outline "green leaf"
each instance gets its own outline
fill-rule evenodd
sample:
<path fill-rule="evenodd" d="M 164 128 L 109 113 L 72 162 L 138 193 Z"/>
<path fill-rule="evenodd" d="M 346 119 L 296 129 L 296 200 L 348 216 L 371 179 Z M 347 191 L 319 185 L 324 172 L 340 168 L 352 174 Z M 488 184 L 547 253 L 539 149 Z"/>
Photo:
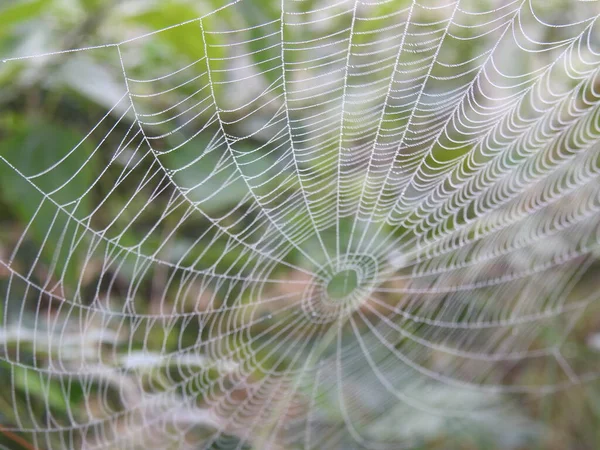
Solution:
<path fill-rule="evenodd" d="M 51 2 L 44 0 L 33 0 L 29 1 L 23 1 L 10 4 L 6 7 L 0 9 L 0 34 L 8 34 L 9 28 L 16 24 L 29 20 L 36 19 L 45 7 L 47 7 Z"/>
<path fill-rule="evenodd" d="M 56 260 L 55 273 L 64 277 L 65 281 L 75 282 L 80 270 L 78 264 L 84 257 L 81 244 L 70 251 L 69 246 L 72 238 L 81 232 L 81 227 L 68 216 L 72 215 L 83 219 L 90 211 L 90 199 L 84 195 L 94 178 L 96 158 L 89 158 L 93 148 L 86 140 L 82 142 L 83 136 L 78 132 L 62 125 L 39 120 L 32 120 L 27 123 L 14 122 L 7 131 L 8 137 L 0 142 L 0 197 L 10 209 L 9 215 L 14 215 L 26 231 L 26 236 L 42 246 L 42 254 L 48 262 Z M 48 168 L 53 168 L 45 174 L 38 175 Z M 43 195 L 56 191 L 46 198 Z M 29 181 L 24 176 L 33 176 Z M 63 211 L 58 205 L 62 205 Z"/>
<path fill-rule="evenodd" d="M 151 30 L 160 30 L 185 22 L 199 19 L 200 15 L 198 11 L 191 6 L 171 1 L 157 2 L 141 13 L 131 17 L 130 21 L 147 27 Z M 198 20 L 196 24 L 190 24 L 190 26 L 195 26 L 197 30 L 197 36 L 190 36 L 190 27 L 186 26 L 179 26 L 157 33 L 154 38 L 167 44 L 174 49 L 180 54 L 188 56 L 192 60 L 196 60 L 204 56 L 204 45 L 201 38 L 201 33 Z"/>
<path fill-rule="evenodd" d="M 14 373 L 14 379 L 15 387 L 25 392 L 31 398 L 39 397 L 40 404 L 47 405 L 51 408 L 62 413 L 67 413 L 69 409 L 69 399 L 64 397 L 60 386 L 51 383 L 42 379 L 43 375 L 19 366 L 11 366 Z"/>

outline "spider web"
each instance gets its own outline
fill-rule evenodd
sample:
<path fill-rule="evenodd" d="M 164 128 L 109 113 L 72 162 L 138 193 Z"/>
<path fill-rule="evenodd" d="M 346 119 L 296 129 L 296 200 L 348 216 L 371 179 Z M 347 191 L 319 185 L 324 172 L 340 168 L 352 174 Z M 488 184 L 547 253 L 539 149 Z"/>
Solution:
<path fill-rule="evenodd" d="M 4 297 L 4 361 L 9 364 L 15 427 L 5 429 L 25 433 L 41 448 L 411 448 L 415 438 L 396 421 L 387 425 L 406 433 L 393 438 L 374 425 L 396 410 L 400 419 L 417 414 L 449 420 L 477 420 L 488 411 L 506 407 L 500 394 L 542 395 L 597 379 L 599 366 L 592 358 L 582 365 L 564 351 L 579 320 L 595 307 L 596 294 L 577 288 L 595 261 L 599 238 L 600 62 L 597 3 L 571 1 L 567 13 L 558 16 L 541 1 L 286 1 L 268 6 L 241 0 L 190 21 L 115 44 L 4 60 L 4 67 L 103 55 L 123 74 L 122 96 L 82 141 L 56 155 L 31 154 L 37 165 L 25 164 L 18 147 L 0 155 L 0 159 L 30 213 L 30 221 L 0 262 L 9 279 Z M 143 65 L 139 58 L 160 36 L 188 42 L 203 55 L 195 59 Z M 554 369 L 555 378 L 545 383 L 514 379 L 515 367 L 529 362 Z M 91 167 L 102 167 L 87 183 L 83 174 Z M 84 408 L 74 411 L 69 399 L 78 395 Z M 558 326 L 561 336 L 545 339 L 548 328 Z M 463 401 L 477 395 L 477 404 Z"/>

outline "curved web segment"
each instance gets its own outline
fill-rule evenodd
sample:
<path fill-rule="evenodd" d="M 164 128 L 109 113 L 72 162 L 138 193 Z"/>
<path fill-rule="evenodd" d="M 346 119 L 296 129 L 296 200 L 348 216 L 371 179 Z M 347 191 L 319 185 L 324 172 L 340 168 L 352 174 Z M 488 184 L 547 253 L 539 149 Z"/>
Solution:
<path fill-rule="evenodd" d="M 396 448 L 412 446 L 411 429 L 386 424 L 386 417 L 420 416 L 476 419 L 499 402 L 499 393 L 547 393 L 597 378 L 597 360 L 581 365 L 562 353 L 579 318 L 594 307 L 596 298 L 576 288 L 594 260 L 599 238 L 600 59 L 597 16 L 585 1 L 557 19 L 541 2 L 400 1 L 291 1 L 263 5 L 241 0 L 201 18 L 121 43 L 72 53 L 74 61 L 99 52 L 124 74 L 122 97 L 82 140 L 39 157 L 43 126 L 24 148 L 1 148 L 3 187 L 26 198 L 27 225 L 0 261 L 6 273 L 3 332 L 5 336 L 4 361 L 10 378 L 15 431 L 26 432 L 40 448 L 76 448 Z M 141 67 L 138 57 L 164 37 L 190 40 L 190 59 Z M 512 379 L 511 370 L 524 361 L 555 367 L 555 379 L 542 384 Z M 547 329 L 559 325 L 561 336 L 546 339 Z M 36 399 L 41 391 L 47 401 L 40 406 Z"/>

